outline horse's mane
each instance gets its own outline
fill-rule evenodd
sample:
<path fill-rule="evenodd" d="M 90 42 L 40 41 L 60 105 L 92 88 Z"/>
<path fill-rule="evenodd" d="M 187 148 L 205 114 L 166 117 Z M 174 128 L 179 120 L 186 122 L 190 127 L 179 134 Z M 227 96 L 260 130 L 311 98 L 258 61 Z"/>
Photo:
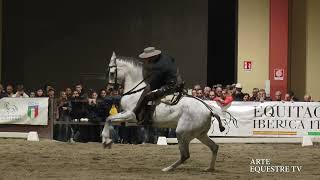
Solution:
<path fill-rule="evenodd" d="M 117 58 L 117 60 L 129 63 L 136 67 L 142 67 L 142 63 L 139 59 L 131 57 L 119 56 L 117 56 L 116 60 Z"/>

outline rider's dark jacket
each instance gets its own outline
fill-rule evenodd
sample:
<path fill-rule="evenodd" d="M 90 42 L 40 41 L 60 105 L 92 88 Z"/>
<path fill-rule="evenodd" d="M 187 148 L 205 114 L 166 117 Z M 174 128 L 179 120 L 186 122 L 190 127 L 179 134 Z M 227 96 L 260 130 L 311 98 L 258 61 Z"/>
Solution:
<path fill-rule="evenodd" d="M 163 96 L 165 94 L 171 93 L 167 91 L 171 91 L 176 86 L 177 82 L 177 67 L 173 58 L 169 56 L 164 54 L 160 54 L 158 58 L 147 64 L 144 64 L 144 69 L 143 67 L 144 73 L 144 78 L 146 78 L 146 82 L 150 85 L 150 90 L 153 90 L 158 89 L 163 92 Z"/>

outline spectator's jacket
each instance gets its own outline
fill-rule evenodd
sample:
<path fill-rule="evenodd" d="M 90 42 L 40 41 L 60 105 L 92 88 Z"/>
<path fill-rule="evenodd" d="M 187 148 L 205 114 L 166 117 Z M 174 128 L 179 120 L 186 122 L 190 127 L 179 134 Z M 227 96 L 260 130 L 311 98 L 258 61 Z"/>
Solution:
<path fill-rule="evenodd" d="M 213 100 L 209 98 L 210 97 L 203 96 L 202 99 L 205 100 Z"/>
<path fill-rule="evenodd" d="M 85 118 L 87 117 L 87 112 L 88 110 L 87 105 L 88 107 L 88 103 L 87 99 L 86 99 L 79 97 L 74 97 L 70 99 L 71 105 L 71 110 L 70 114 L 72 118 L 72 119 L 76 119 Z"/>
<path fill-rule="evenodd" d="M 243 101 L 244 94 L 241 92 L 237 94 L 235 94 L 235 99 L 233 100 L 238 101 Z"/>
<path fill-rule="evenodd" d="M 9 97 L 8 96 L 5 92 L 0 92 L 0 99 L 5 97 Z"/>
<path fill-rule="evenodd" d="M 214 98 L 214 102 L 215 101 L 219 102 L 222 106 L 226 106 L 230 104 L 233 100 L 233 97 L 231 96 L 226 96 L 226 98 L 222 101 L 218 100 L 221 98 L 219 97 Z"/>
<path fill-rule="evenodd" d="M 249 101 L 257 101 L 257 96 L 251 96 L 249 99 Z"/>
<path fill-rule="evenodd" d="M 145 81 L 150 84 L 151 91 L 152 90 L 159 89 L 167 85 L 171 86 L 172 85 L 176 85 L 177 81 L 177 69 L 174 58 L 164 54 L 159 54 L 159 58 L 148 64 L 144 64 L 144 78 L 148 77 Z"/>

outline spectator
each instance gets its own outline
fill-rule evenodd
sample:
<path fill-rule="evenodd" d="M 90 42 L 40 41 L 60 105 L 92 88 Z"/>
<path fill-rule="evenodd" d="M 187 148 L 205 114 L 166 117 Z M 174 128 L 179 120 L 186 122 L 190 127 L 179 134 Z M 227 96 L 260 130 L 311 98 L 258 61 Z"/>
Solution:
<path fill-rule="evenodd" d="M 7 93 L 5 92 L 2 84 L 0 84 L 0 99 L 4 97 L 8 97 Z"/>
<path fill-rule="evenodd" d="M 200 90 L 197 90 L 197 95 L 195 96 L 201 99 L 203 99 L 203 93 L 202 89 L 198 89 Z"/>
<path fill-rule="evenodd" d="M 88 113 L 87 114 L 87 109 L 88 103 L 87 99 L 81 98 L 78 91 L 74 89 L 72 97 L 70 100 L 71 104 L 71 110 L 70 115 L 71 119 L 75 120 L 76 121 L 80 120 L 82 118 L 86 118 Z M 79 126 L 75 125 L 74 128 L 75 135 L 74 136 L 75 141 L 80 141 L 85 142 L 88 140 L 82 136 L 84 131 L 84 135 L 86 133 L 86 129 L 84 127 L 84 130 Z M 82 133 L 80 133 L 81 131 Z"/>
<path fill-rule="evenodd" d="M 242 101 L 243 99 L 244 94 L 242 92 L 242 87 L 241 83 L 237 83 L 235 87 L 236 89 L 234 97 L 235 95 L 235 99 L 233 100 L 238 101 Z"/>
<path fill-rule="evenodd" d="M 292 100 L 289 93 L 286 93 L 284 99 L 284 101 L 292 101 Z"/>
<path fill-rule="evenodd" d="M 67 97 L 69 100 L 72 96 L 72 92 L 71 88 L 66 88 L 65 91 Z"/>
<path fill-rule="evenodd" d="M 214 100 L 215 96 L 215 95 L 214 91 L 210 91 L 209 94 L 209 98 L 210 100 Z"/>
<path fill-rule="evenodd" d="M 113 89 L 111 92 L 111 96 L 119 96 L 119 91 L 117 89 Z"/>
<path fill-rule="evenodd" d="M 30 98 L 35 98 L 36 96 L 35 92 L 31 91 L 33 92 L 30 92 Z"/>
<path fill-rule="evenodd" d="M 202 89 L 200 85 L 198 84 L 196 85 L 195 85 L 193 89 L 195 89 L 197 91 L 201 89 Z"/>
<path fill-rule="evenodd" d="M 97 92 L 93 91 L 92 91 L 91 95 L 89 97 L 89 102 L 88 100 L 89 105 L 94 104 L 96 104 L 96 99 L 97 101 L 98 96 Z"/>
<path fill-rule="evenodd" d="M 68 99 L 65 91 L 61 91 L 60 94 L 60 95 L 57 101 L 57 120 L 60 121 L 70 121 L 71 119 L 70 117 L 71 105 L 70 101 Z M 56 133 L 55 134 L 54 139 L 61 141 L 67 141 L 70 139 L 71 135 L 71 133 L 70 133 L 73 129 L 72 127 L 70 130 L 70 126 L 66 127 L 68 125 L 57 124 L 56 126 L 55 124 L 55 129 Z M 72 126 L 74 126 L 73 124 Z"/>
<path fill-rule="evenodd" d="M 221 104 L 222 106 L 226 106 L 230 104 L 233 100 L 233 98 L 231 94 L 231 90 L 227 91 L 223 90 L 221 93 L 221 97 L 216 97 L 214 100 Z"/>
<path fill-rule="evenodd" d="M 13 95 L 11 96 L 14 97 L 29 97 L 25 92 L 24 86 L 22 85 L 17 85 L 17 92 Z"/>
<path fill-rule="evenodd" d="M 290 102 L 298 101 L 298 99 L 294 97 L 294 95 L 293 91 L 289 91 L 285 94 L 284 101 L 292 101 Z"/>
<path fill-rule="evenodd" d="M 217 87 L 216 85 L 213 85 L 211 89 L 211 90 L 215 92 Z"/>
<path fill-rule="evenodd" d="M 75 90 L 79 92 L 79 96 L 82 98 L 88 98 L 87 94 L 85 93 L 84 93 L 83 89 L 83 85 L 80 83 L 78 83 L 77 85 L 76 83 Z"/>
<path fill-rule="evenodd" d="M 265 89 L 260 89 L 258 93 L 258 101 L 262 102 L 267 101 L 273 101 L 270 99 L 271 98 L 266 96 L 266 92 Z"/>
<path fill-rule="evenodd" d="M 13 86 L 9 84 L 6 86 L 6 93 L 8 97 L 12 97 L 14 95 Z"/>
<path fill-rule="evenodd" d="M 234 87 L 231 85 L 230 84 L 226 90 L 226 92 L 229 92 L 227 93 L 233 97 L 233 99 L 235 99 L 235 95 L 236 91 Z"/>
<path fill-rule="evenodd" d="M 120 85 L 119 88 L 119 95 L 122 95 L 124 93 L 124 89 L 123 86 Z"/>
<path fill-rule="evenodd" d="M 193 89 L 192 90 L 192 96 L 195 97 L 197 96 L 197 90 Z"/>
<path fill-rule="evenodd" d="M 69 117 L 69 113 L 71 110 L 71 105 L 70 100 L 69 102 L 65 91 L 61 91 L 60 94 L 58 101 L 57 100 L 58 118 L 60 120 L 69 120 L 68 115 Z"/>
<path fill-rule="evenodd" d="M 47 84 L 45 85 L 43 90 L 45 91 L 45 96 L 48 96 L 48 93 L 49 89 L 53 89 L 53 86 L 49 84 Z"/>
<path fill-rule="evenodd" d="M 105 89 L 101 89 L 99 94 L 99 98 L 104 99 L 107 97 L 107 93 Z"/>
<path fill-rule="evenodd" d="M 88 117 L 90 122 L 98 122 L 96 123 L 102 122 L 102 120 L 100 114 L 100 104 L 102 103 L 100 98 L 98 98 L 98 95 L 96 91 L 92 91 L 88 99 L 88 113 L 87 117 Z M 100 128 L 98 124 L 97 126 L 93 126 L 85 128 L 80 129 L 81 131 L 82 129 L 81 134 L 85 134 L 87 135 L 83 138 L 88 138 L 85 140 L 89 141 L 93 141 L 95 142 L 100 141 L 100 137 L 99 139 L 100 133 L 99 135 Z"/>
<path fill-rule="evenodd" d="M 44 93 L 42 88 L 38 88 L 36 92 L 35 97 L 45 97 Z"/>
<path fill-rule="evenodd" d="M 259 88 L 253 88 L 252 92 L 252 96 L 250 97 L 250 101 L 259 101 L 258 95 L 259 91 Z"/>
<path fill-rule="evenodd" d="M 312 102 L 312 99 L 310 95 L 306 94 L 305 96 L 304 94 L 304 102 Z"/>
<path fill-rule="evenodd" d="M 107 98 L 109 95 L 110 97 L 113 89 L 114 88 L 107 88 L 106 90 L 106 94 Z"/>
<path fill-rule="evenodd" d="M 225 88 L 226 90 L 233 89 L 231 85 L 226 85 Z"/>
<path fill-rule="evenodd" d="M 100 106 L 103 102 L 102 99 L 98 98 L 98 96 L 97 92 L 93 91 L 90 95 L 88 101 L 88 117 L 90 121 L 96 122 L 100 122 L 102 121 L 102 117 L 100 115 L 101 111 Z"/>
<path fill-rule="evenodd" d="M 112 104 L 116 106 L 118 112 L 120 112 L 120 104 L 121 96 L 119 95 L 119 91 L 115 89 L 114 89 L 111 94 L 112 98 Z"/>
<path fill-rule="evenodd" d="M 121 140 L 121 138 L 123 142 L 127 142 L 132 143 L 133 141 L 137 142 L 136 141 L 132 139 L 136 139 L 138 133 L 137 132 L 138 128 L 136 127 L 127 127 L 126 128 L 125 123 L 121 123 L 121 126 L 117 125 L 112 125 L 113 129 L 112 133 L 113 137 L 113 141 L 115 141 L 116 142 Z M 107 100 L 109 105 L 107 108 L 109 115 L 113 115 L 111 114 L 114 113 L 120 112 L 120 104 L 121 96 L 119 95 L 119 91 L 115 89 L 112 89 L 111 92 L 111 96 L 106 99 L 111 99 L 111 101 Z"/>
<path fill-rule="evenodd" d="M 248 93 L 244 93 L 243 101 L 250 101 L 250 95 Z"/>
<path fill-rule="evenodd" d="M 275 92 L 275 101 L 282 101 L 282 95 L 281 90 L 280 92 L 279 90 Z"/>
<path fill-rule="evenodd" d="M 210 100 L 209 94 L 211 90 L 211 88 L 207 86 L 207 87 L 204 88 L 203 93 L 203 99 L 206 100 Z"/>
<path fill-rule="evenodd" d="M 80 96 L 78 91 L 74 90 L 72 94 L 72 98 L 74 99 L 79 97 Z"/>
<path fill-rule="evenodd" d="M 217 87 L 215 92 L 215 96 L 218 97 L 222 97 L 222 88 L 221 87 Z"/>
<path fill-rule="evenodd" d="M 54 98 L 55 96 L 55 92 L 54 88 L 50 87 L 52 88 L 49 88 L 47 92 L 47 96 L 50 98 Z"/>
<path fill-rule="evenodd" d="M 291 99 L 291 101 L 298 101 L 300 100 L 296 98 L 294 92 L 292 91 L 288 91 L 288 93 Z"/>
<path fill-rule="evenodd" d="M 232 92 L 233 98 L 235 96 L 236 90 L 236 86 L 235 88 L 236 84 L 232 84 L 230 88 L 231 90 L 232 88 Z"/>

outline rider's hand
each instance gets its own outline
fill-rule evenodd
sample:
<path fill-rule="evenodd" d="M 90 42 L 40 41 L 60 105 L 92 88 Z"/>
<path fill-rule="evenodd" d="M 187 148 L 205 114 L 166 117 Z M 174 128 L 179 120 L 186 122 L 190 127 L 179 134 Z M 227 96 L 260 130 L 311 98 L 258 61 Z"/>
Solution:
<path fill-rule="evenodd" d="M 148 101 L 156 99 L 155 98 L 155 93 L 156 92 L 152 91 L 148 93 L 147 94 L 145 97 Z"/>

